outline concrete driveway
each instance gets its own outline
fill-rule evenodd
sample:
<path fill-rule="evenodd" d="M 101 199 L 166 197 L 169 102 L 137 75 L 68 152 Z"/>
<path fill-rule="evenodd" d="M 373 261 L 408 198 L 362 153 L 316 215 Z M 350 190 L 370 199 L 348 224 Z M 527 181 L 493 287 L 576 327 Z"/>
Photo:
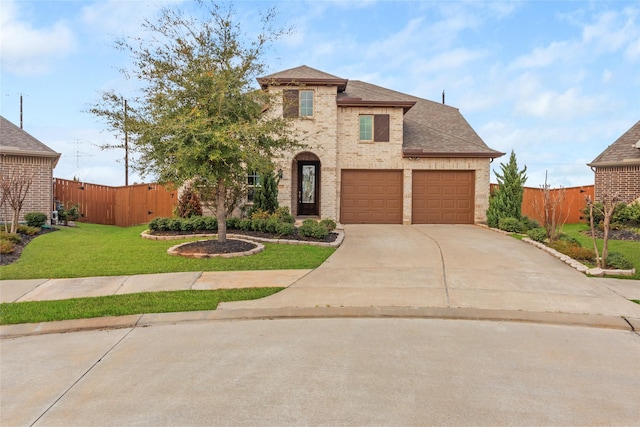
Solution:
<path fill-rule="evenodd" d="M 346 241 L 325 263 L 296 282 L 284 291 L 264 299 L 220 304 L 219 309 L 303 307 L 451 307 L 520 311 L 572 313 L 640 318 L 640 305 L 631 302 L 614 292 L 597 279 L 589 278 L 552 256 L 532 246 L 508 236 L 478 226 L 456 225 L 346 225 Z"/>

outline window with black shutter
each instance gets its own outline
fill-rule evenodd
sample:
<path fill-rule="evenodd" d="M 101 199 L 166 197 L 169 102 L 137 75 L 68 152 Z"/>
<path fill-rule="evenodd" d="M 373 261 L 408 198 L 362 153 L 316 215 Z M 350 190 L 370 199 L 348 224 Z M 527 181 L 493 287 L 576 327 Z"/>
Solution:
<path fill-rule="evenodd" d="M 375 114 L 374 117 L 374 142 L 389 142 L 390 138 L 389 122 L 389 114 Z"/>

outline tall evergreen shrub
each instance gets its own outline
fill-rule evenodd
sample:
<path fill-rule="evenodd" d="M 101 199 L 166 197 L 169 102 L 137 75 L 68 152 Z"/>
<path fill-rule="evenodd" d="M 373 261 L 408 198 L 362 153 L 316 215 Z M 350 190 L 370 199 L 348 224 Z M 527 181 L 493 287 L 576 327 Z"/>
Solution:
<path fill-rule="evenodd" d="M 491 227 L 497 228 L 501 218 L 515 218 L 521 221 L 522 217 L 521 208 L 524 189 L 524 184 L 527 180 L 526 171 L 526 166 L 521 170 L 518 169 L 516 156 L 514 151 L 512 150 L 508 164 L 500 164 L 502 173 L 495 172 L 498 183 L 498 187 L 489 201 L 489 207 L 487 211 L 487 224 Z"/>
<path fill-rule="evenodd" d="M 261 186 L 255 189 L 252 212 L 260 210 L 270 213 L 275 213 L 279 206 L 278 199 L 278 180 L 276 177 L 274 172 L 269 172 L 261 175 Z"/>

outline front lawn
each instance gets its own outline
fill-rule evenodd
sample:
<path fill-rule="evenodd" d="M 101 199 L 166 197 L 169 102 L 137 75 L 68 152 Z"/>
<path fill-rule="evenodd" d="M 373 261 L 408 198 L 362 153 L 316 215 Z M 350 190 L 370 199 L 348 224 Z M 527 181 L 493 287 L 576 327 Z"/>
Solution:
<path fill-rule="evenodd" d="M 633 276 L 620 276 L 621 278 L 636 279 L 640 279 L 640 242 L 636 241 L 613 240 L 609 240 L 609 252 L 619 252 L 634 265 L 636 272 Z M 570 224 L 564 225 L 562 231 L 566 234 L 578 240 L 583 247 L 588 248 L 593 248 L 593 242 L 590 236 L 582 233 L 585 231 L 589 231 L 589 226 L 586 224 L 581 223 L 577 224 Z M 601 251 L 603 242 L 602 239 L 597 239 L 599 251 Z"/>
<path fill-rule="evenodd" d="M 0 324 L 37 323 L 41 322 L 110 316 L 121 316 L 134 314 L 178 312 L 209 310 L 215 310 L 220 302 L 260 299 L 278 292 L 284 288 L 244 288 L 246 289 L 216 290 L 194 290 L 127 294 L 88 298 L 83 298 L 49 301 L 38 301 L 7 303 L 0 304 Z"/>
<path fill-rule="evenodd" d="M 167 241 L 155 241 L 141 238 L 140 233 L 148 227 L 145 225 L 123 228 L 112 226 L 79 223 L 77 227 L 63 227 L 58 231 L 37 237 L 26 246 L 19 260 L 10 265 L 0 267 L 0 279 L 74 278 L 80 277 L 127 275 L 176 272 L 199 271 L 275 270 L 282 269 L 313 269 L 323 263 L 336 249 L 306 245 L 265 244 L 265 251 L 249 257 L 196 259 L 168 255 L 166 250 L 177 243 L 202 239 L 191 239 Z"/>

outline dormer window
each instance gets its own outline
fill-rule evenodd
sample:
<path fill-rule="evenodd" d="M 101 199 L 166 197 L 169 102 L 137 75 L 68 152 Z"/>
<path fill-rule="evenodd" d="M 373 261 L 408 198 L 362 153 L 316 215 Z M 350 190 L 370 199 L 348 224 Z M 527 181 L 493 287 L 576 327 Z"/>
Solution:
<path fill-rule="evenodd" d="M 311 90 L 303 90 L 285 89 L 283 92 L 283 117 L 287 118 L 304 117 L 313 117 L 314 103 L 314 92 Z"/>
<path fill-rule="evenodd" d="M 360 131 L 360 142 L 389 142 L 389 114 L 376 114 L 374 115 L 359 115 Z"/>

